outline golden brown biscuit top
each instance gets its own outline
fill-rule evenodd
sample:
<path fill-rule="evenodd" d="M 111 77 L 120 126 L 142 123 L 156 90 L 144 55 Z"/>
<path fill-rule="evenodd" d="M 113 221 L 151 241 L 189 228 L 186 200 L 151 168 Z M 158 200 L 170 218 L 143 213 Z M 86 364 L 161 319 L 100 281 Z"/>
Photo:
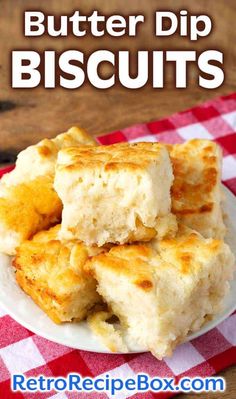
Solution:
<path fill-rule="evenodd" d="M 110 270 L 114 273 L 121 276 L 126 276 L 130 279 L 141 289 L 145 290 L 150 290 L 153 286 L 152 271 L 152 267 L 148 262 L 151 257 L 155 254 L 153 250 L 146 245 L 136 244 L 138 245 L 123 245 L 114 247 L 107 253 L 101 254 L 92 259 L 88 261 L 85 267 L 93 273 L 93 261 L 98 264 L 105 270 Z"/>
<path fill-rule="evenodd" d="M 125 275 L 130 279 L 140 288 L 146 291 L 150 290 L 154 285 L 154 276 L 157 270 L 159 273 L 161 270 L 174 269 L 175 273 L 186 275 L 196 273 L 200 267 L 204 267 L 204 263 L 209 261 L 210 258 L 218 253 L 222 248 L 222 241 L 210 239 L 205 239 L 197 233 L 190 229 L 184 226 L 180 226 L 177 236 L 171 239 L 166 239 L 159 242 L 154 240 L 149 244 L 126 245 L 113 247 L 109 252 L 101 254 L 90 260 L 85 267 L 93 271 L 98 266 L 105 270 L 109 270 L 120 276 Z"/>
<path fill-rule="evenodd" d="M 80 145 L 95 145 L 97 144 L 95 140 L 83 129 L 78 127 L 71 127 L 67 132 L 59 134 L 59 135 L 52 139 L 44 139 L 39 142 L 36 146 L 37 151 L 39 155 L 43 158 L 47 158 L 56 157 L 58 152 L 60 149 Z"/>
<path fill-rule="evenodd" d="M 221 151 L 219 146 L 215 143 L 208 140 L 193 139 L 183 144 L 169 145 L 167 147 L 169 151 L 173 167 L 174 181 L 172 188 L 172 211 L 176 214 L 182 215 L 203 213 L 211 211 L 214 205 L 214 197 L 213 192 L 219 183 L 221 170 Z"/>
<path fill-rule="evenodd" d="M 103 166 L 106 171 L 128 167 L 133 168 L 145 168 L 153 161 L 157 163 L 160 158 L 161 153 L 166 152 L 166 150 L 164 146 L 158 143 L 148 143 L 145 142 L 141 143 L 119 143 L 111 145 L 94 147 L 95 146 L 74 147 L 61 150 L 59 154 L 58 169 L 62 169 L 72 171 L 77 169 Z"/>
<path fill-rule="evenodd" d="M 58 233 L 60 229 L 60 225 L 57 225 L 49 230 L 40 232 L 35 235 L 32 240 L 25 241 L 17 250 L 16 256 L 13 263 L 18 270 L 22 270 L 28 279 L 33 280 L 37 280 L 39 284 L 48 286 L 48 288 L 61 293 L 73 291 L 79 283 L 80 284 L 89 277 L 84 272 L 84 265 L 88 258 L 99 253 L 105 249 L 93 247 L 88 248 L 82 243 L 74 241 L 63 243 L 58 239 Z"/>
<path fill-rule="evenodd" d="M 155 246 L 163 257 L 167 252 L 172 258 L 177 260 L 181 267 L 181 269 L 186 269 L 189 264 L 189 270 L 191 273 L 191 266 L 193 266 L 195 262 L 201 262 L 207 259 L 213 255 L 218 253 L 222 246 L 222 241 L 215 239 L 204 239 L 201 235 L 185 226 L 180 224 L 177 234 L 175 238 L 170 238 L 164 239 L 159 242 L 154 242 L 154 248 Z"/>
<path fill-rule="evenodd" d="M 53 183 L 52 178 L 47 176 L 38 176 L 33 180 L 13 186 L 9 187 L 7 192 L 7 196 L 0 199 L 0 219 L 5 226 L 11 230 L 23 233 L 27 233 L 28 237 L 33 233 L 34 233 L 41 218 L 48 218 L 53 219 L 54 214 L 57 221 L 62 209 L 62 204 L 52 185 Z"/>
<path fill-rule="evenodd" d="M 45 158 L 56 157 L 58 150 L 56 145 L 49 139 L 43 139 L 36 147 L 38 154 L 43 158 Z"/>
<path fill-rule="evenodd" d="M 80 144 L 85 145 L 97 145 L 97 144 L 96 140 L 92 137 L 83 129 L 79 127 L 71 127 L 68 131 L 57 136 L 53 140 L 59 149 L 66 147 L 70 147 L 75 146 Z"/>

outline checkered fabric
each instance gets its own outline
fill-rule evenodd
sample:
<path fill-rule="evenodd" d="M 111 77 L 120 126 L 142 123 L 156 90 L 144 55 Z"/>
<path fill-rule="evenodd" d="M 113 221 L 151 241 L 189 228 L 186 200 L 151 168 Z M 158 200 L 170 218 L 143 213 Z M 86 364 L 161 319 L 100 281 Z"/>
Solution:
<path fill-rule="evenodd" d="M 214 329 L 202 336 L 178 347 L 172 357 L 159 361 L 149 353 L 124 355 L 98 354 L 76 350 L 50 342 L 32 333 L 20 325 L 0 309 L 0 399 L 7 399 L 16 398 L 39 399 L 47 398 L 62 399 L 84 398 L 99 399 L 109 398 L 106 394 L 90 393 L 55 393 L 10 393 L 10 376 L 14 373 L 23 373 L 27 376 L 37 376 L 41 374 L 48 376 L 65 376 L 70 372 L 77 372 L 84 376 L 97 376 L 108 372 L 115 377 L 134 377 L 137 372 L 145 372 L 152 376 L 168 377 L 197 376 L 210 376 L 233 364 L 236 364 L 236 312 Z M 223 183 L 236 194 L 236 92 L 180 113 L 175 114 L 164 119 L 130 127 L 97 138 L 101 144 L 109 144 L 124 141 L 134 142 L 141 141 L 162 141 L 172 143 L 179 143 L 191 138 L 205 138 L 214 140 L 220 144 L 224 151 L 223 170 Z M 172 396 L 172 394 L 135 393 L 128 396 L 127 392 L 121 392 L 115 398 L 124 399 L 128 397 L 135 399 L 143 399 L 164 398 Z"/>

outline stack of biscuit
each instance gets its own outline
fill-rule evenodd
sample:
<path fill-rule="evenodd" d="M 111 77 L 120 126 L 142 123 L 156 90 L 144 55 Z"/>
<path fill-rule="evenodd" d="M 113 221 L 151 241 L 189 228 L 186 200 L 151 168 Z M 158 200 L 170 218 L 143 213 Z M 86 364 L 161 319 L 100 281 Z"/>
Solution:
<path fill-rule="evenodd" d="M 171 355 L 177 344 L 183 342 L 188 334 L 197 330 L 220 310 L 233 275 L 234 257 L 229 247 L 224 241 L 225 229 L 222 213 L 221 164 L 221 149 L 214 143 L 207 140 L 192 140 L 183 144 L 171 145 L 160 143 L 123 143 L 106 146 L 97 146 L 93 139 L 79 128 L 73 128 L 51 140 L 44 140 L 19 154 L 15 169 L 4 177 L 0 184 L 0 251 L 12 255 L 18 284 L 47 314 L 56 323 L 79 321 L 87 318 L 89 325 L 101 341 L 113 352 L 127 351 L 131 348 L 150 351 L 159 359 Z"/>

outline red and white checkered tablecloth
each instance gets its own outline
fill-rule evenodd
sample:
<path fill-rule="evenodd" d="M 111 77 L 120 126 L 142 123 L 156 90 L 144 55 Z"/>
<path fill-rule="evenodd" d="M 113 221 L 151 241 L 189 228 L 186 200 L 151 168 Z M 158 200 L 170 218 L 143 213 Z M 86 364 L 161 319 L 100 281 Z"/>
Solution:
<path fill-rule="evenodd" d="M 66 399 L 80 398 L 103 399 L 108 398 L 107 394 L 89 393 L 17 393 L 13 394 L 10 390 L 10 376 L 14 373 L 23 373 L 27 376 L 37 376 L 41 374 L 48 376 L 65 376 L 70 372 L 77 372 L 85 376 L 97 376 L 108 372 L 116 378 L 123 377 L 134 377 L 137 372 L 145 372 L 152 376 L 168 377 L 197 376 L 209 376 L 219 372 L 229 366 L 236 363 L 236 312 L 211 331 L 200 337 L 177 348 L 172 358 L 168 358 L 162 361 L 156 360 L 150 353 L 123 355 L 97 354 L 73 349 L 53 343 L 32 333 L 20 325 L 0 309 L 0 399 L 18 398 L 37 399 L 45 398 Z M 172 143 L 179 143 L 191 138 L 205 138 L 214 140 L 222 146 L 224 152 L 223 167 L 223 183 L 236 194 L 236 93 L 233 94 L 210 101 L 196 107 L 161 120 L 149 122 L 145 124 L 137 125 L 99 137 L 98 139 L 101 144 L 109 144 L 122 141 L 162 141 Z M 133 399 L 152 399 L 156 397 L 166 398 L 172 395 L 151 393 L 140 393 L 128 396 Z M 119 392 L 118 399 L 124 399 L 128 397 L 126 392 Z"/>

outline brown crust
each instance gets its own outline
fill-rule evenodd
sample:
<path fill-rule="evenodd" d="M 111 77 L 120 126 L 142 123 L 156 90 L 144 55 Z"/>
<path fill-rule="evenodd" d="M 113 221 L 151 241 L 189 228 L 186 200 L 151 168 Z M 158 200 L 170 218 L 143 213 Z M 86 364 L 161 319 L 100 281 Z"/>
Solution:
<path fill-rule="evenodd" d="M 140 281 L 136 281 L 135 283 L 137 286 L 145 291 L 148 291 L 152 289 L 153 288 L 153 284 L 152 281 L 148 280 L 142 280 Z"/>
<path fill-rule="evenodd" d="M 170 238 L 149 244 L 126 245 L 113 247 L 108 253 L 98 255 L 89 260 L 86 265 L 86 269 L 93 273 L 96 278 L 97 270 L 104 270 L 104 272 L 112 272 L 119 276 L 125 276 L 134 284 L 145 291 L 153 290 L 153 275 L 155 267 L 162 268 L 168 268 L 175 267 L 180 274 L 194 273 L 201 265 L 201 257 L 207 259 L 222 249 L 223 241 L 211 239 L 204 239 L 201 235 L 186 227 L 180 224 L 178 232 L 175 238 Z"/>
<path fill-rule="evenodd" d="M 47 231 L 40 232 L 34 236 L 32 240 L 26 241 L 17 249 L 16 256 L 13 261 L 13 265 L 16 269 L 16 279 L 21 287 L 49 316 L 55 323 L 70 321 L 75 318 L 79 320 L 86 316 L 88 309 L 101 299 L 96 292 L 96 282 L 84 270 L 84 265 L 90 253 L 97 253 L 95 249 L 86 248 L 82 243 L 76 242 L 69 242 L 62 244 L 58 239 L 58 235 L 60 228 L 60 224 Z"/>
<path fill-rule="evenodd" d="M 48 146 L 44 145 L 40 146 L 38 148 L 38 153 L 43 156 L 46 157 L 50 156 L 52 155 L 52 151 L 51 150 Z"/>
<path fill-rule="evenodd" d="M 173 213 L 180 215 L 184 215 L 199 214 L 210 212 L 214 209 L 213 208 L 214 204 L 213 203 L 209 203 L 203 205 L 198 208 L 193 208 L 179 209 L 172 206 L 172 209 Z"/>
<path fill-rule="evenodd" d="M 214 191 L 220 183 L 221 150 L 217 144 L 208 140 L 193 139 L 183 144 L 172 145 L 168 145 L 167 148 L 170 154 L 173 167 L 174 181 L 171 191 L 172 199 L 172 210 L 177 216 L 198 215 L 210 213 L 214 210 Z"/>
<path fill-rule="evenodd" d="M 22 239 L 27 239 L 34 235 L 38 231 L 47 228 L 61 221 L 62 204 L 57 194 L 52 187 L 52 180 L 48 177 L 40 176 L 31 181 L 10 187 L 7 198 L 0 198 L 0 219 L 2 224 L 5 225 L 6 230 L 14 231 L 20 234 Z"/>
<path fill-rule="evenodd" d="M 138 143 L 134 144 L 126 143 L 119 143 L 113 145 L 96 147 L 92 146 L 76 147 L 64 149 L 60 152 L 66 156 L 66 163 L 62 165 L 58 164 L 58 170 L 73 171 L 80 169 L 105 166 L 104 167 L 106 171 L 110 171 L 122 169 L 138 169 L 146 168 L 151 161 L 156 161 L 160 155 L 161 151 L 165 151 L 165 147 L 158 143 Z"/>
<path fill-rule="evenodd" d="M 60 324 L 61 322 L 60 318 L 58 316 L 57 312 L 53 309 L 52 304 L 52 300 L 57 301 L 57 297 L 48 291 L 43 290 L 43 291 L 35 284 L 33 280 L 31 280 L 24 275 L 23 273 L 17 271 L 16 276 L 16 280 L 19 285 L 34 301 L 56 324 Z"/>

